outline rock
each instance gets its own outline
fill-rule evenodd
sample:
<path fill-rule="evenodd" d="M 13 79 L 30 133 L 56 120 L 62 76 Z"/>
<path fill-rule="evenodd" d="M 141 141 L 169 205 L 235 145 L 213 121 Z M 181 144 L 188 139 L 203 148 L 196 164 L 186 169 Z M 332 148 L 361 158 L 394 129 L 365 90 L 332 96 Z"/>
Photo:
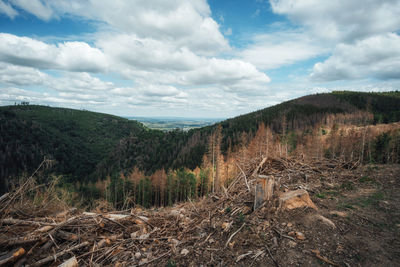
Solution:
<path fill-rule="evenodd" d="M 305 240 L 306 238 L 304 234 L 300 232 L 296 232 L 295 235 L 297 239 L 301 240 Z"/>
<path fill-rule="evenodd" d="M 188 250 L 184 248 L 185 249 L 182 249 L 180 254 L 184 256 L 186 256 L 189 252 L 189 250 Z"/>
<path fill-rule="evenodd" d="M 141 253 L 140 252 L 136 252 L 135 254 L 135 258 L 138 259 L 142 258 L 141 257 Z"/>
<path fill-rule="evenodd" d="M 280 208 L 288 210 L 297 209 L 295 208 L 309 207 L 318 210 L 318 209 L 315 205 L 310 198 L 308 193 L 307 191 L 303 189 L 299 189 L 299 190 L 284 192 L 286 193 L 281 193 L 279 198 Z"/>
<path fill-rule="evenodd" d="M 290 236 L 296 237 L 297 239 L 302 240 L 306 239 L 304 234 L 300 232 L 291 231 L 287 234 Z"/>

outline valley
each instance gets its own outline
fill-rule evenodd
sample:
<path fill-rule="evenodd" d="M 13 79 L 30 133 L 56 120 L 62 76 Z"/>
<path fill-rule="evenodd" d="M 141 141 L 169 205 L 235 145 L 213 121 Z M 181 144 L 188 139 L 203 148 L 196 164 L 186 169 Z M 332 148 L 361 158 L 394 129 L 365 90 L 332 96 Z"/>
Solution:
<path fill-rule="evenodd" d="M 173 117 L 125 117 L 131 120 L 135 120 L 144 124 L 148 128 L 157 130 L 168 131 L 179 129 L 185 131 L 191 130 L 192 129 L 199 128 L 211 125 L 223 120 L 224 119 L 212 118 L 195 118 Z"/>

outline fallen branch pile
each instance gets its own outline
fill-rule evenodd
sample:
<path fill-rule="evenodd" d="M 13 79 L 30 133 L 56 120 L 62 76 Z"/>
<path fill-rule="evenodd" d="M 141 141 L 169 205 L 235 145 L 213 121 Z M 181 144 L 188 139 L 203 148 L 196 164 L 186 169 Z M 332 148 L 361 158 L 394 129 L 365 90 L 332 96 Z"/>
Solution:
<path fill-rule="evenodd" d="M 277 194 L 272 201 L 268 201 L 253 212 L 254 190 L 259 175 L 273 175 L 279 183 L 277 190 L 298 189 L 300 181 L 322 176 L 330 170 L 332 163 L 319 163 L 318 167 L 312 166 L 289 159 L 273 159 L 260 159 L 251 166 L 241 167 L 241 171 L 233 182 L 219 194 L 194 202 L 190 201 L 168 208 L 145 210 L 138 207 L 130 210 L 106 213 L 77 211 L 50 199 L 38 206 L 29 205 L 27 194 L 32 195 L 38 187 L 30 179 L 19 189 L 0 198 L 0 207 L 3 207 L 0 219 L 0 265 L 5 264 L 20 266 L 40 266 L 45 265 L 58 266 L 130 266 L 178 264 L 183 266 L 196 265 L 221 265 L 254 264 L 259 261 L 279 267 L 279 257 L 273 255 L 279 244 L 285 239 L 295 243 L 301 241 L 301 235 L 296 232 L 293 237 L 282 233 L 282 226 L 277 218 L 279 202 Z M 291 181 L 297 181 L 294 185 Z"/>

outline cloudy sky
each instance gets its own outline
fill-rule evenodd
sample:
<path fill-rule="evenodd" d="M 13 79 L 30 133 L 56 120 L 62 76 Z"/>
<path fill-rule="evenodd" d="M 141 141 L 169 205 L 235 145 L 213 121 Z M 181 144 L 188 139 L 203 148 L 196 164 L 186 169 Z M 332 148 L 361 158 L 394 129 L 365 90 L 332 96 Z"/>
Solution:
<path fill-rule="evenodd" d="M 384 91 L 400 89 L 400 1 L 392 0 L 189 0 L 0 0 L 0 106 L 22 101 L 39 104 L 85 109 L 127 116 L 231 117 L 259 109 L 307 94 L 337 90 Z"/>

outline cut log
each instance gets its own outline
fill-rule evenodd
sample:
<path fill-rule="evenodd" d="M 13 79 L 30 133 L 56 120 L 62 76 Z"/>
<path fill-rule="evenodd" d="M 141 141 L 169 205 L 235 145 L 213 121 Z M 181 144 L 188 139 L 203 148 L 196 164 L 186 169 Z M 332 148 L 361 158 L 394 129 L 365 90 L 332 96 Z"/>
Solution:
<path fill-rule="evenodd" d="M 297 209 L 295 208 L 309 207 L 318 210 L 318 209 L 315 205 L 310 198 L 308 193 L 307 191 L 303 189 L 298 189 L 300 190 L 290 191 L 281 194 L 279 200 L 279 204 L 280 208 L 288 210 Z"/>
<path fill-rule="evenodd" d="M 78 262 L 75 256 L 74 256 L 58 266 L 59 267 L 78 267 Z"/>

